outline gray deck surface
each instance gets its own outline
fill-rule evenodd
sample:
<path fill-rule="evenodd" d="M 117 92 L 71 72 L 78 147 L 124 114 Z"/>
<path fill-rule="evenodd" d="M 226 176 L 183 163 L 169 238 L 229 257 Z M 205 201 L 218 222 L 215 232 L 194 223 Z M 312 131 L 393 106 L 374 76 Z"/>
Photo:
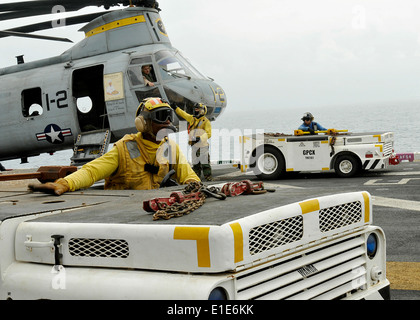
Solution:
<path fill-rule="evenodd" d="M 158 197 L 167 197 L 176 187 L 154 191 L 104 191 L 97 187 L 79 192 L 65 194 L 59 197 L 39 193 L 27 194 L 26 189 L 27 181 L 19 188 L 5 186 L 5 182 L 0 183 L 0 221 L 15 216 L 81 207 L 82 209 L 39 218 L 33 221 L 126 223 L 175 224 L 221 224 L 249 214 L 265 210 L 273 207 L 301 201 L 315 197 L 343 192 L 367 191 L 372 195 L 373 209 L 373 224 L 384 229 L 387 240 L 387 260 L 402 263 L 420 262 L 420 242 L 419 223 L 420 201 L 420 162 L 405 163 L 397 166 L 392 166 L 385 170 L 373 171 L 366 171 L 350 179 L 339 178 L 332 172 L 300 173 L 290 173 L 278 180 L 263 182 L 267 188 L 275 188 L 276 192 L 263 195 L 240 196 L 223 200 L 209 199 L 204 206 L 189 215 L 168 220 L 153 221 L 152 216 L 141 209 L 143 200 Z M 236 169 L 214 169 L 215 183 L 236 182 L 247 179 L 254 182 L 259 180 L 255 176 L 243 173 Z M 391 282 L 391 299 L 401 299 L 420 300 L 420 285 L 415 285 L 413 290 L 394 289 Z"/>
<path fill-rule="evenodd" d="M 112 191 L 96 189 L 91 189 L 80 192 L 67 193 L 59 197 L 38 193 L 28 193 L 20 192 L 4 194 L 0 192 L 0 201 L 3 205 L 0 214 L 0 220 L 23 215 L 78 208 L 79 209 L 35 219 L 34 221 L 52 222 L 87 223 L 107 223 L 118 224 L 122 223 L 135 224 L 163 223 L 176 224 L 190 224 L 219 225 L 259 212 L 295 202 L 305 200 L 299 192 L 286 191 L 253 195 L 242 195 L 234 197 L 227 197 L 224 201 L 213 198 L 207 198 L 204 205 L 190 214 L 168 220 L 152 220 L 153 213 L 149 213 L 143 210 L 143 200 L 148 200 L 158 197 L 168 197 L 173 190 L 182 190 L 182 187 L 172 187 L 167 189 L 148 191 Z"/>

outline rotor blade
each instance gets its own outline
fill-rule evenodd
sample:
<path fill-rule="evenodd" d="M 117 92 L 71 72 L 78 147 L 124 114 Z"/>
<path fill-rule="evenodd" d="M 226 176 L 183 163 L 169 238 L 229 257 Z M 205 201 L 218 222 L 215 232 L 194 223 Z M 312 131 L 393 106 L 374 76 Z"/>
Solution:
<path fill-rule="evenodd" d="M 55 27 L 62 27 L 79 24 L 89 22 L 98 17 L 104 14 L 108 13 L 113 11 L 105 11 L 83 15 L 72 17 L 67 17 L 63 23 L 57 24 L 53 27 L 53 22 L 58 22 L 55 20 L 42 22 L 24 26 L 3 30 L 6 32 L 17 32 L 26 34 L 32 32 L 49 29 L 51 29 Z M 0 38 L 10 36 L 7 34 L 0 34 Z"/>
<path fill-rule="evenodd" d="M 46 36 L 30 34 L 23 33 L 11 31 L 0 31 L 0 37 L 9 36 L 13 36 L 31 38 L 47 40 L 60 41 L 64 42 L 68 42 L 72 43 L 72 41 L 66 38 L 62 38 L 56 37 Z"/>
<path fill-rule="evenodd" d="M 32 1 L 23 1 L 14 3 L 10 3 L 0 4 L 0 12 L 13 11 L 35 11 L 40 8 L 44 9 L 49 9 L 50 13 L 54 6 L 59 5 L 64 6 L 67 12 L 68 11 L 78 10 L 85 7 L 89 6 L 114 5 L 111 3 L 119 3 L 119 1 L 109 0 L 88 0 L 90 1 L 82 0 L 36 0 Z"/>
<path fill-rule="evenodd" d="M 37 13 L 35 14 L 28 15 L 28 13 L 23 11 L 12 11 L 4 13 L 0 13 L 0 21 L 4 21 L 9 20 L 23 18 L 30 16 L 48 14 L 52 12 L 50 10 L 46 11 L 45 12 L 41 10 L 42 11 L 37 11 Z"/>
<path fill-rule="evenodd" d="M 99 7 L 103 5 L 108 9 L 110 7 L 126 1 L 106 0 L 93 0 L 89 1 L 83 0 L 36 0 L 34 1 L 26 1 L 18 3 L 9 4 L 0 4 L 0 21 L 47 14 L 55 14 L 59 12 L 69 12 L 76 11 L 89 6 L 97 6 Z"/>
<path fill-rule="evenodd" d="M 125 5 L 129 5 L 131 0 L 124 0 L 120 1 L 116 0 L 88 0 L 90 1 L 82 0 L 35 0 L 33 1 L 27 1 L 12 3 L 0 4 L 0 12 L 21 12 L 23 16 L 29 16 L 42 14 L 55 13 L 59 9 L 55 6 L 62 6 L 66 12 L 75 11 L 79 10 L 85 7 L 92 6 L 96 6 L 98 7 L 103 6 L 107 9 L 113 6 L 116 6 L 120 4 Z M 132 0 L 132 2 L 141 2 L 145 0 Z M 25 11 L 27 15 L 24 14 Z"/>
<path fill-rule="evenodd" d="M 66 12 L 76 11 L 89 6 L 98 6 L 96 7 L 104 6 L 105 9 L 115 6 L 120 5 L 126 6 L 131 5 L 155 8 L 156 10 L 160 11 L 159 4 L 154 0 L 89 0 L 87 4 L 85 0 L 35 0 L 33 1 L 26 1 L 15 3 L 0 4 L 0 21 L 49 14 L 54 14 L 65 11 Z M 61 8 L 56 6 L 63 6 Z"/>
<path fill-rule="evenodd" d="M 11 3 L 0 4 L 0 15 L 0 21 L 10 19 L 13 15 L 13 18 L 35 16 L 45 14 L 54 14 L 60 9 L 55 6 L 62 6 L 66 12 L 76 11 L 89 6 L 98 6 L 96 7 L 104 6 L 105 9 L 115 6 L 120 5 L 126 6 L 130 5 L 150 7 L 155 8 L 160 11 L 158 4 L 155 0 L 88 0 L 90 1 L 82 0 L 35 0 L 31 1 L 26 1 Z"/>

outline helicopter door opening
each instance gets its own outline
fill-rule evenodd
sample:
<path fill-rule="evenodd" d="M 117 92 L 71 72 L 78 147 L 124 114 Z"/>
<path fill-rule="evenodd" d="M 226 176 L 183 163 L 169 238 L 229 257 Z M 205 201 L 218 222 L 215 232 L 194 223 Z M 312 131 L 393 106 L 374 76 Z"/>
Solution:
<path fill-rule="evenodd" d="M 103 79 L 104 65 L 97 65 L 75 70 L 72 77 L 72 89 L 77 108 L 77 115 L 81 132 L 85 132 L 94 130 L 107 129 L 109 128 L 108 116 L 106 110 L 104 95 Z"/>
<path fill-rule="evenodd" d="M 42 115 L 43 111 L 42 102 L 42 93 L 41 88 L 37 87 L 39 88 L 35 88 L 27 89 L 22 91 L 22 113 L 24 117 L 31 117 L 35 116 Z"/>

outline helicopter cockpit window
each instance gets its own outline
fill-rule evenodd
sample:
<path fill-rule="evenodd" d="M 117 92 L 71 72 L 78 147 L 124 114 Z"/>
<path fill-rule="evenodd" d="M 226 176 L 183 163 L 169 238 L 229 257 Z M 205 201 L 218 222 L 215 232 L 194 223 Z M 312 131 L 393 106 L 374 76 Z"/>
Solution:
<path fill-rule="evenodd" d="M 43 113 L 42 100 L 42 93 L 41 88 L 30 88 L 32 89 L 27 89 L 22 91 L 22 113 L 24 117 L 28 117 L 37 116 L 41 115 Z"/>
<path fill-rule="evenodd" d="M 145 57 L 133 58 L 130 63 L 130 66 L 127 71 L 129 80 L 133 86 L 154 86 L 154 84 L 157 80 L 154 70 L 151 56 L 147 56 Z"/>
<path fill-rule="evenodd" d="M 147 64 L 149 65 L 145 65 L 141 66 L 141 70 L 143 78 L 143 80 L 146 86 L 154 86 L 154 82 L 156 82 L 156 77 L 151 64 Z"/>
<path fill-rule="evenodd" d="M 160 67 L 161 74 L 163 79 L 186 78 L 205 79 L 205 77 L 192 66 L 179 52 L 175 53 L 170 51 L 160 51 L 156 53 L 156 59 Z"/>
<path fill-rule="evenodd" d="M 130 67 L 128 70 L 128 76 L 132 85 L 135 86 L 144 85 L 144 83 L 141 75 L 141 71 L 139 66 L 134 66 L 136 67 Z"/>
<path fill-rule="evenodd" d="M 140 65 L 147 64 L 151 64 L 152 62 L 151 56 L 147 56 L 143 57 L 133 58 L 130 63 L 132 65 L 137 65 L 142 64 Z"/>
<path fill-rule="evenodd" d="M 175 55 L 190 71 L 193 75 L 194 73 L 194 77 L 198 79 L 207 79 L 207 77 L 206 77 L 201 73 L 191 64 L 187 58 L 186 58 L 178 51 Z"/>

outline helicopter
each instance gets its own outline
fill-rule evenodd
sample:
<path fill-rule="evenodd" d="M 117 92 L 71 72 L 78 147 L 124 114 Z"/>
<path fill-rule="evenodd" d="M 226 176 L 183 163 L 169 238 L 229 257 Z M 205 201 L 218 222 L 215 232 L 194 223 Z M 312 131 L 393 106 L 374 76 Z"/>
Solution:
<path fill-rule="evenodd" d="M 88 23 L 78 30 L 84 32 L 85 38 L 58 56 L 25 63 L 23 56 L 17 56 L 17 64 L 0 69 L 0 137 L 0 160 L 21 159 L 21 163 L 27 163 L 28 158 L 45 153 L 53 153 L 60 150 L 73 149 L 72 165 L 81 165 L 105 153 L 109 143 L 115 142 L 126 134 L 136 132 L 133 119 L 139 103 L 147 97 L 160 97 L 192 114 L 195 103 L 204 103 L 207 107 L 207 116 L 212 122 L 225 110 L 227 103 L 225 91 L 215 81 L 199 72 L 180 51 L 173 47 L 159 13 L 161 9 L 156 1 L 148 0 L 35 0 L 16 3 L 0 4 L 0 20 L 13 19 L 51 13 L 52 6 L 62 5 L 68 13 L 91 5 L 104 6 L 107 11 L 67 18 L 65 25 Z M 53 20 L 0 31 L 0 38 L 9 36 L 28 37 L 57 41 L 71 42 L 69 39 L 31 34 L 32 32 L 55 27 Z M 142 68 L 149 69 L 148 81 L 142 72 Z M 175 116 L 174 125 L 179 128 L 180 122 Z M 123 9 L 110 10 L 114 5 Z"/>

